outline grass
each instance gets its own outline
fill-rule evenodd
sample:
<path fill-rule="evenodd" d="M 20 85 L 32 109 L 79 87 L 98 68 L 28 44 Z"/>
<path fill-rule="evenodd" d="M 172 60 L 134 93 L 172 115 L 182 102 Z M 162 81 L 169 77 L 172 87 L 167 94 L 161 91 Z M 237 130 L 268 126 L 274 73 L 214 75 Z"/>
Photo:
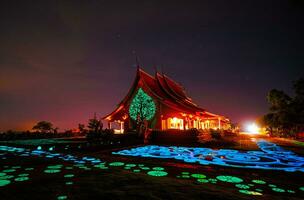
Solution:
<path fill-rule="evenodd" d="M 91 166 L 86 169 L 82 169 L 74 166 L 69 162 L 53 159 L 46 159 L 38 157 L 22 157 L 15 156 L 10 153 L 4 156 L 8 158 L 0 161 L 0 172 L 13 167 L 17 170 L 7 173 L 17 177 L 21 174 L 28 173 L 29 180 L 22 182 L 12 181 L 12 183 L 4 187 L 0 187 L 0 193 L 1 199 L 8 199 L 12 200 L 19 199 L 56 199 L 60 196 L 67 196 L 67 199 L 180 199 L 269 199 L 273 200 L 278 199 L 303 199 L 304 193 L 298 189 L 304 182 L 303 173 L 297 172 L 287 173 L 289 172 L 233 168 L 231 167 L 209 166 L 204 166 L 197 164 L 188 164 L 174 160 L 133 157 L 117 156 L 110 155 L 113 149 L 94 149 L 94 151 L 87 150 L 67 152 L 80 156 L 89 156 L 99 158 L 103 161 L 112 162 L 120 162 L 132 164 L 136 164 L 137 167 L 126 169 L 120 165 L 116 166 L 107 165 L 109 169 L 97 169 Z M 214 183 L 204 183 L 205 181 L 198 182 L 194 177 L 198 177 L 196 174 L 202 174 L 208 178 L 215 179 L 220 175 L 228 175 L 238 177 L 244 180 L 239 187 L 245 187 L 249 184 L 254 184 L 251 188 L 263 189 L 263 196 L 253 196 L 245 194 L 239 192 L 240 188 L 235 187 L 233 183 L 218 181 Z M 230 138 L 232 143 L 219 142 L 213 144 L 213 148 L 231 148 L 245 150 L 256 148 L 250 138 L 244 137 L 242 142 Z M 147 171 L 133 172 L 133 169 L 138 169 L 139 163 L 151 169 L 164 170 L 168 172 L 168 176 L 162 177 L 155 177 L 147 175 Z M 49 165 L 54 166 L 62 165 L 60 172 L 52 174 L 44 173 L 44 171 Z M 274 191 L 268 184 L 273 185 L 286 190 L 295 190 L 295 194 L 285 192 L 283 193 Z M 252 180 L 261 180 L 267 183 L 267 184 L 260 184 L 252 182 Z M 299 151 L 303 150 L 301 146 L 294 145 L 293 147 Z M 35 168 L 26 172 L 27 168 Z M 18 166 L 22 168 L 15 168 Z"/>
<path fill-rule="evenodd" d="M 203 197 L 207 199 L 253 199 L 251 197 L 238 193 L 232 188 L 228 188 L 223 185 L 200 184 L 187 180 L 178 180 L 172 177 L 161 177 L 161 178 L 149 176 L 145 174 L 136 174 L 119 168 L 115 170 L 98 171 L 94 170 L 84 172 L 78 169 L 73 170 L 74 177 L 67 180 L 73 180 L 73 185 L 65 185 L 66 179 L 62 178 L 66 172 L 64 170 L 60 173 L 51 175 L 38 172 L 50 164 L 56 164 L 52 162 L 46 162 L 41 159 L 29 159 L 24 164 L 25 166 L 34 165 L 37 170 L 30 175 L 31 179 L 23 183 L 15 183 L 0 189 L 0 194 L 3 199 L 42 199 L 55 199 L 59 196 L 66 195 L 70 199 L 200 199 Z M 12 157 L 11 161 L 17 159 Z"/>

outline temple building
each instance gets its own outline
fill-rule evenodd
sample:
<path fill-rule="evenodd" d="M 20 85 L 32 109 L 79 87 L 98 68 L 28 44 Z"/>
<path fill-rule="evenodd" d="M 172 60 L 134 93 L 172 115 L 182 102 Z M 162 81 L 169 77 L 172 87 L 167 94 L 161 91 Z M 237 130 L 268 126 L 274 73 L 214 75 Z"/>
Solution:
<path fill-rule="evenodd" d="M 190 97 L 187 96 L 183 87 L 166 75 L 156 72 L 154 77 L 138 67 L 137 70 L 135 79 L 127 95 L 118 105 L 114 111 L 103 118 L 104 120 L 108 121 L 109 128 L 113 128 L 113 123 L 119 124 L 115 132 L 120 133 L 135 129 L 140 120 L 145 122 L 149 128 L 160 130 L 173 129 L 177 129 L 184 130 L 193 128 L 200 129 L 227 129 L 230 127 L 230 123 L 229 119 L 223 116 L 209 112 L 195 104 Z"/>

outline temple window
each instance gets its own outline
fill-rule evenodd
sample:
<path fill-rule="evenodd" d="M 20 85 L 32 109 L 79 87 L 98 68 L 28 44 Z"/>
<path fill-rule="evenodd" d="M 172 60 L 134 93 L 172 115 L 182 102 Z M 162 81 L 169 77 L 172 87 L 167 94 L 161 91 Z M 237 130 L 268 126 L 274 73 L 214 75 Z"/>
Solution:
<path fill-rule="evenodd" d="M 179 129 L 183 130 L 184 128 L 184 126 L 183 119 L 181 119 L 174 117 L 175 118 L 170 118 L 166 119 L 168 120 L 168 129 Z"/>

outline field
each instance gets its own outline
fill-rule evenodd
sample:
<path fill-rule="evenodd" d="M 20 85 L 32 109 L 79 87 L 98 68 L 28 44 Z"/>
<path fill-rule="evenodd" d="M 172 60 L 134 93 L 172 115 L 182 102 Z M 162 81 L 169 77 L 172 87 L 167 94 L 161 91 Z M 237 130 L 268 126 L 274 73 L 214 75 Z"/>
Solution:
<path fill-rule="evenodd" d="M 248 157 L 245 151 L 260 151 L 256 141 L 260 138 L 235 138 L 235 143 L 211 143 L 206 144 L 210 149 L 205 149 L 201 155 L 195 158 L 199 160 L 184 159 L 189 155 L 185 153 L 183 160 L 169 157 L 177 150 L 168 146 L 163 149 L 170 151 L 165 153 L 152 151 L 146 151 L 144 155 L 132 155 L 112 154 L 133 148 L 134 152 L 144 146 L 122 146 L 116 145 L 100 148 L 92 147 L 84 141 L 78 140 L 30 140 L 26 142 L 17 141 L 0 144 L 0 193 L 1 199 L 117 199 L 304 199 L 303 146 L 299 143 L 276 139 L 262 139 L 268 143 L 279 144 L 286 150 L 285 155 L 295 155 L 298 161 L 288 160 L 266 164 L 262 162 L 262 156 L 260 161 L 256 161 L 254 156 Z M 227 156 L 220 157 L 225 163 L 217 162 L 214 154 L 219 154 L 221 149 L 231 150 L 232 148 L 240 151 L 233 154 L 226 152 Z M 269 169 L 253 169 L 252 162 L 259 167 L 267 168 Z M 228 159 L 239 160 L 233 166 Z M 210 157 L 202 154 L 206 151 L 210 153 Z M 277 158 L 278 152 L 270 154 Z M 279 150 L 271 148 L 271 152 Z M 182 149 L 187 153 L 188 148 Z M 249 164 L 243 164 L 247 160 Z M 205 163 L 200 165 L 198 161 Z M 234 155 L 231 159 L 229 155 Z"/>

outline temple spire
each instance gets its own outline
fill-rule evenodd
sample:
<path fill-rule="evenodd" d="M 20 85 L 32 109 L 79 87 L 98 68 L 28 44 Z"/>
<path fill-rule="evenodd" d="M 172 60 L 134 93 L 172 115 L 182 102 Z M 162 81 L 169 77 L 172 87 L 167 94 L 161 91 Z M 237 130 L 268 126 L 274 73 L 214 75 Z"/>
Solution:
<path fill-rule="evenodd" d="M 133 50 L 132 53 L 135 57 L 135 59 L 137 71 L 139 71 L 140 67 L 140 63 L 139 58 L 135 50 Z"/>
<path fill-rule="evenodd" d="M 138 70 L 140 68 L 139 59 L 137 55 L 135 55 L 136 65 Z"/>
<path fill-rule="evenodd" d="M 158 73 L 157 66 L 155 65 L 153 65 L 154 71 L 156 75 Z"/>
<path fill-rule="evenodd" d="M 162 63 L 161 68 L 161 74 L 164 75 L 164 65 Z"/>

